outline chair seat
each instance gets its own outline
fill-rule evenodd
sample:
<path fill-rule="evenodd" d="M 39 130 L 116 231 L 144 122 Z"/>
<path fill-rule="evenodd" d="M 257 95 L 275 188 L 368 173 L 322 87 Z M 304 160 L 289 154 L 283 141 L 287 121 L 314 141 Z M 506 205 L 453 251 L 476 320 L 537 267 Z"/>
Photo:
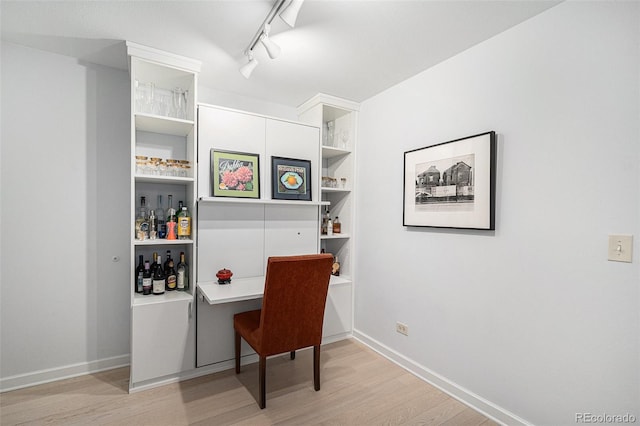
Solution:
<path fill-rule="evenodd" d="M 234 330 L 242 335 L 247 343 L 255 350 L 258 348 L 259 328 L 260 325 L 261 309 L 234 314 L 233 320 Z"/>

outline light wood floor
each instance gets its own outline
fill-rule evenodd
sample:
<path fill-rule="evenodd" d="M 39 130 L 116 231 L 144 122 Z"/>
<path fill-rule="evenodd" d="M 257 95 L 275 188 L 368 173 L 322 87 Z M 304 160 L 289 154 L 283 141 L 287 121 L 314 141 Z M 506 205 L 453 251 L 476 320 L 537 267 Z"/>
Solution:
<path fill-rule="evenodd" d="M 321 347 L 321 391 L 314 392 L 312 380 L 312 350 L 299 351 L 295 361 L 289 360 L 288 354 L 267 361 L 267 408 L 261 411 L 256 402 L 258 386 L 257 363 L 245 366 L 239 376 L 231 370 L 128 395 L 128 367 L 4 393 L 0 395 L 0 422 L 3 426 L 16 425 L 172 425 L 308 425 L 312 424 L 359 425 L 405 424 L 410 425 L 496 425 L 492 421 L 419 379 L 354 340 L 345 340 Z"/>

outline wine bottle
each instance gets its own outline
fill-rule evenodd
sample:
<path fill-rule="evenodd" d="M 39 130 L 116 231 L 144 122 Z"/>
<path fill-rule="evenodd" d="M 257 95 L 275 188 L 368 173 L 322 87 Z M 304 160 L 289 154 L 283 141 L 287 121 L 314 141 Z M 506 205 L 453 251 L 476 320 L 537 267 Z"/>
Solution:
<path fill-rule="evenodd" d="M 147 295 L 151 294 L 152 290 L 152 275 L 151 273 L 149 261 L 145 261 L 144 271 L 143 276 L 143 292 L 142 290 L 143 295 Z"/>
<path fill-rule="evenodd" d="M 166 238 L 166 221 L 165 212 L 162 206 L 162 195 L 158 195 L 157 200 L 157 206 L 155 212 L 157 219 L 158 234 L 158 238 L 162 239 Z"/>
<path fill-rule="evenodd" d="M 158 260 L 158 253 L 154 251 L 152 256 L 153 262 L 151 263 L 150 270 L 151 274 L 153 275 L 158 264 L 157 262 Z"/>
<path fill-rule="evenodd" d="M 161 257 L 159 254 L 157 260 L 157 265 L 153 273 L 152 285 L 153 289 L 153 294 L 156 295 L 165 294 L 165 277 L 161 262 Z"/>
<path fill-rule="evenodd" d="M 137 293 L 143 293 L 143 281 L 145 268 L 143 259 L 143 255 L 139 255 L 139 262 L 135 273 L 136 279 L 134 285 L 136 294 Z"/>
<path fill-rule="evenodd" d="M 191 218 L 188 211 L 187 207 L 183 206 L 178 214 L 178 230 L 177 228 L 178 239 L 189 239 L 191 234 Z"/>
<path fill-rule="evenodd" d="M 189 277 L 188 266 L 185 260 L 185 256 L 184 252 L 180 252 L 180 260 L 177 266 L 177 290 L 184 291 L 188 290 L 189 286 Z"/>
<path fill-rule="evenodd" d="M 170 291 L 176 290 L 177 284 L 177 276 L 176 272 L 174 268 L 174 262 L 171 258 L 168 263 L 168 267 L 165 270 L 165 281 L 166 289 Z"/>
<path fill-rule="evenodd" d="M 166 259 L 163 266 L 165 273 L 166 273 L 168 266 L 170 260 L 172 259 L 171 252 L 172 251 L 168 250 L 166 252 Z"/>

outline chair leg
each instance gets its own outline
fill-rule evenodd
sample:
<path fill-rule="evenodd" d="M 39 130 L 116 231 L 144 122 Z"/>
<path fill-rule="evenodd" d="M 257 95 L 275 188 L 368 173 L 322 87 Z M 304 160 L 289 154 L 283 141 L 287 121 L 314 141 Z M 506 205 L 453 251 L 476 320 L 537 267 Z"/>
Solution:
<path fill-rule="evenodd" d="M 314 346 L 314 352 L 313 356 L 314 366 L 314 387 L 315 391 L 319 391 L 320 389 L 320 345 L 316 345 L 318 346 Z"/>
<path fill-rule="evenodd" d="M 266 370 L 266 357 L 260 356 L 259 359 L 259 405 L 262 410 L 266 407 L 266 386 L 265 382 Z"/>
<path fill-rule="evenodd" d="M 241 348 L 241 338 L 240 334 L 236 331 L 235 332 L 235 368 L 236 374 L 240 374 L 240 368 Z"/>
<path fill-rule="evenodd" d="M 291 351 L 290 354 L 290 359 L 293 360 L 295 359 L 296 355 L 296 351 Z"/>

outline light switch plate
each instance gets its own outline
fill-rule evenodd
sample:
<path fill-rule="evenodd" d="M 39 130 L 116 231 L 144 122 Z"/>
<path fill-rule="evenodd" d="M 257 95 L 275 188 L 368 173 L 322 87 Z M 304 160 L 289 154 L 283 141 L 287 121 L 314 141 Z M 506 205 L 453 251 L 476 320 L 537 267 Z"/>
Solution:
<path fill-rule="evenodd" d="M 608 254 L 608 260 L 612 261 L 627 262 L 632 263 L 632 255 L 633 235 L 609 235 Z"/>

